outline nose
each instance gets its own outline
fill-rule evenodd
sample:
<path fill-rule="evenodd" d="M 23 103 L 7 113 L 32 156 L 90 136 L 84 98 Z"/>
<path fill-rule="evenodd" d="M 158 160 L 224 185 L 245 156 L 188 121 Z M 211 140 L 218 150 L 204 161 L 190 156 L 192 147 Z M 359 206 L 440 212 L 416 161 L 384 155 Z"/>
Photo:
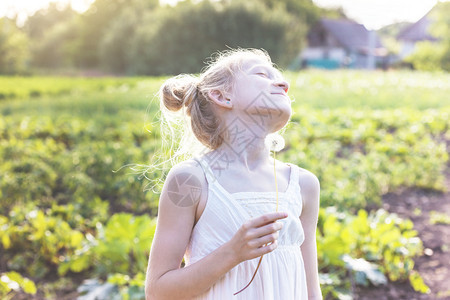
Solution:
<path fill-rule="evenodd" d="M 275 84 L 278 87 L 280 87 L 287 93 L 289 89 L 289 84 L 286 80 L 282 79 L 280 79 L 276 81 Z"/>

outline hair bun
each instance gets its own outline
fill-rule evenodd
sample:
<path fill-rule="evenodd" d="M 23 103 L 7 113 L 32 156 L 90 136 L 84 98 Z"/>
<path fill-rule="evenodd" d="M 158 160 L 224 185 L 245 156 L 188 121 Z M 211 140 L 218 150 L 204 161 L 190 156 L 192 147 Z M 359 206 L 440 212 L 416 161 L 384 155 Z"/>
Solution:
<path fill-rule="evenodd" d="M 189 75 L 184 74 L 173 77 L 167 80 L 162 86 L 160 90 L 160 96 L 164 105 L 168 110 L 173 111 L 177 111 L 181 109 L 183 105 L 188 107 L 197 96 L 197 92 L 198 80 L 195 76 Z"/>

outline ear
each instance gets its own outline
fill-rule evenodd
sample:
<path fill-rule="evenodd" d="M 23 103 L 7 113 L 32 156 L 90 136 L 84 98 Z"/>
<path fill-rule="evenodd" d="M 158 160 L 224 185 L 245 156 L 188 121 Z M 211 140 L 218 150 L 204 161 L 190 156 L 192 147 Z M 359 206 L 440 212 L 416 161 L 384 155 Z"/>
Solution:
<path fill-rule="evenodd" d="M 216 104 L 224 108 L 231 109 L 232 107 L 232 103 L 230 99 L 226 96 L 226 94 L 219 90 L 210 90 L 208 93 L 209 98 Z"/>

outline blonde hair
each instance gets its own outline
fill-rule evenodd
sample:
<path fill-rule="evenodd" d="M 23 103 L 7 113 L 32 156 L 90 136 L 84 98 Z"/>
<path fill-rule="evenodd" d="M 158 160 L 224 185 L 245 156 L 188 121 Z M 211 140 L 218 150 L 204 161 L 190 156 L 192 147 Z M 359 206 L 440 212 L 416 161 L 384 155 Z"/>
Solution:
<path fill-rule="evenodd" d="M 155 169 L 166 169 L 165 163 L 170 161 L 170 166 L 197 155 L 216 149 L 223 143 L 224 135 L 227 134 L 213 101 L 209 98 L 208 93 L 214 90 L 219 90 L 223 92 L 228 92 L 232 90 L 234 82 L 234 75 L 241 70 L 243 63 L 249 60 L 257 58 L 267 62 L 273 66 L 270 56 L 265 50 L 255 49 L 239 49 L 231 49 L 213 54 L 206 66 L 199 75 L 183 74 L 170 78 L 163 83 L 158 94 L 161 116 L 160 124 L 162 144 L 162 153 L 153 155 L 153 160 L 144 173 L 154 172 Z M 166 157 L 169 152 L 170 158 L 159 162 L 162 157 Z M 162 182 L 160 177 L 158 181 Z"/>
<path fill-rule="evenodd" d="M 223 135 L 226 131 L 222 126 L 221 119 L 218 115 L 213 103 L 207 94 L 213 90 L 219 90 L 225 92 L 229 91 L 233 88 L 234 76 L 241 68 L 243 63 L 250 59 L 258 58 L 266 61 L 272 65 L 270 57 L 266 51 L 257 49 L 235 49 L 217 53 L 212 57 L 210 62 L 200 75 L 196 76 L 188 74 L 179 75 L 169 79 L 161 86 L 159 93 L 162 114 L 167 123 L 170 128 L 174 116 L 169 113 L 181 110 L 185 123 L 185 128 L 182 128 L 182 137 L 186 137 L 180 143 L 179 150 L 184 149 L 176 154 L 195 154 L 196 151 L 190 147 L 185 149 L 186 144 L 193 146 L 186 139 L 193 136 L 205 147 L 212 150 L 216 149 L 223 143 Z"/>

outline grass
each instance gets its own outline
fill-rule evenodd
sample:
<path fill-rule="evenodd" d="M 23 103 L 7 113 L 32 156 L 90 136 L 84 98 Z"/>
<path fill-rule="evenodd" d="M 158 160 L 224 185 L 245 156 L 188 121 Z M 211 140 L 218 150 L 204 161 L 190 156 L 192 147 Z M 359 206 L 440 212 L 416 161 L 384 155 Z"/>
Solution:
<path fill-rule="evenodd" d="M 343 70 L 333 71 L 308 70 L 299 72 L 286 72 L 285 75 L 290 84 L 289 94 L 294 101 L 294 107 L 303 106 L 319 109 L 345 108 L 372 109 L 411 108 L 418 109 L 450 107 L 450 73 L 437 73 L 398 71 L 372 71 Z M 73 113 L 73 109 L 80 116 L 92 116 L 92 113 L 109 113 L 126 109 L 138 111 L 146 110 L 147 106 L 157 92 L 161 84 L 168 77 L 148 78 L 134 77 L 124 78 L 91 78 L 43 77 L 0 77 L 0 114 L 40 114 L 44 113 L 57 114 L 65 111 Z"/>
<path fill-rule="evenodd" d="M 345 107 L 379 109 L 404 108 L 406 107 L 420 109 L 445 107 L 450 105 L 450 73 L 434 73 L 399 71 L 375 71 L 371 72 L 367 71 L 344 70 L 332 71 L 311 70 L 297 73 L 286 72 L 286 77 L 291 84 L 290 94 L 296 103 L 319 109 Z"/>

